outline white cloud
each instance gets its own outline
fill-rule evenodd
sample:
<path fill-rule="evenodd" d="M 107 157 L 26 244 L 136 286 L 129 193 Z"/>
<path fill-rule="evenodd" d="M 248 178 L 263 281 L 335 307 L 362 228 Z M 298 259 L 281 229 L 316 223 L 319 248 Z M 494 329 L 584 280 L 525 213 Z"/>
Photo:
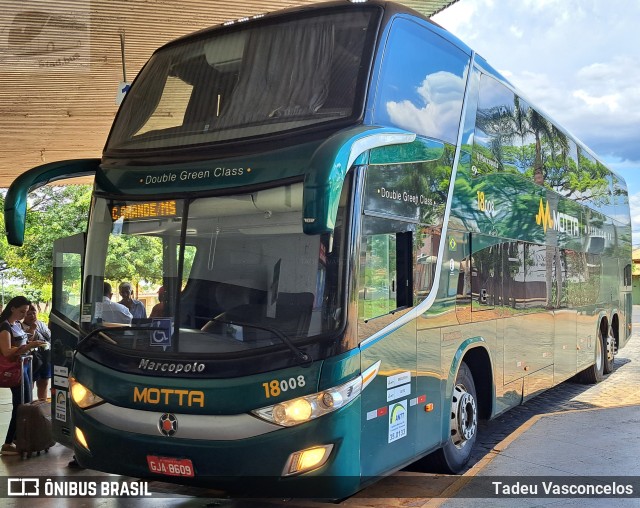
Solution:
<path fill-rule="evenodd" d="M 516 38 L 521 39 L 523 36 L 524 35 L 524 31 L 518 27 L 514 25 L 512 25 L 509 29 L 509 30 Z"/>
<path fill-rule="evenodd" d="M 606 106 L 606 110 L 610 112 L 614 112 L 620 109 L 619 100 L 620 102 L 620 95 L 618 94 L 605 95 L 597 97 L 591 95 L 584 90 L 577 90 L 573 92 L 573 96 L 585 102 L 589 106 L 593 107 L 602 106 Z"/>
<path fill-rule="evenodd" d="M 637 61 L 638 24 L 640 20 L 640 3 L 635 0 L 618 0 L 614 8 L 605 0 L 523 0 L 519 2 L 496 0 L 491 4 L 483 0 L 460 0 L 441 14 L 458 7 L 459 11 L 472 14 L 472 23 L 448 23 L 447 19 L 435 19 L 470 45 L 511 80 L 531 102 L 601 155 L 633 162 L 640 169 L 640 70 Z"/>
<path fill-rule="evenodd" d="M 637 63 L 640 19 L 640 3 L 636 0 L 500 0 L 460 0 L 434 18 L 437 22 L 460 38 L 516 85 L 525 98 L 594 150 L 625 178 L 629 190 L 635 243 L 640 245 L 640 106 L 640 67 Z"/>
<path fill-rule="evenodd" d="M 387 111 L 394 124 L 415 132 L 445 139 L 451 137 L 445 133 L 457 132 L 456 126 L 459 120 L 461 107 L 460 98 L 463 92 L 464 86 L 462 78 L 451 73 L 442 71 L 427 76 L 417 91 L 424 102 L 424 106 L 420 108 L 409 101 L 395 102 L 391 101 L 386 104 Z"/>

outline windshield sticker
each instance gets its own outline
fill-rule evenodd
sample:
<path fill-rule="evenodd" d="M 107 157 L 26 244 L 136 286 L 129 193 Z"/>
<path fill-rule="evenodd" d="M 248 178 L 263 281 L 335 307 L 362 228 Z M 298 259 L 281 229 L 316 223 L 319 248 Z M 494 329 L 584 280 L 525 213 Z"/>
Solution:
<path fill-rule="evenodd" d="M 81 321 L 83 323 L 90 323 L 91 321 L 91 304 L 83 304 L 82 306 Z"/>
<path fill-rule="evenodd" d="M 172 318 L 152 318 L 152 328 L 154 329 L 150 334 L 150 346 L 157 346 L 162 347 L 165 352 L 167 348 L 171 347 L 172 322 Z"/>
<path fill-rule="evenodd" d="M 393 388 L 400 385 L 407 383 L 411 381 L 411 371 L 406 371 L 397 374 L 388 376 L 387 381 L 387 388 Z"/>
<path fill-rule="evenodd" d="M 387 390 L 387 402 L 400 398 L 409 396 L 411 393 L 411 384 L 406 384 L 392 389 Z"/>
<path fill-rule="evenodd" d="M 61 390 L 57 390 L 55 397 L 55 419 L 63 422 L 67 422 L 66 414 L 66 410 L 67 392 Z"/>

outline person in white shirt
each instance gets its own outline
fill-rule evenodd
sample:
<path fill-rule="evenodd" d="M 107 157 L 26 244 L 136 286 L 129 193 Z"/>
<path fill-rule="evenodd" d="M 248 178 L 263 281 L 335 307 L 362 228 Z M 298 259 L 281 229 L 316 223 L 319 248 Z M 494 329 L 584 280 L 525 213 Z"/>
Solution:
<path fill-rule="evenodd" d="M 131 312 L 125 306 L 110 300 L 113 294 L 111 285 L 104 281 L 104 292 L 102 310 L 102 322 L 125 324 L 131 324 L 132 316 Z"/>
<path fill-rule="evenodd" d="M 142 302 L 133 298 L 133 289 L 131 283 L 127 282 L 122 282 L 119 286 L 119 292 L 122 298 L 122 299 L 119 303 L 128 308 L 134 318 L 139 319 L 146 319 L 146 308 Z"/>

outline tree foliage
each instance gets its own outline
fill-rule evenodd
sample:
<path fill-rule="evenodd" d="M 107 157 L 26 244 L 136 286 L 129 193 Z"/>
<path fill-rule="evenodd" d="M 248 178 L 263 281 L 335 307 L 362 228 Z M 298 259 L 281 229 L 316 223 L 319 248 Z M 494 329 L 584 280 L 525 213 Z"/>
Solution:
<path fill-rule="evenodd" d="M 8 245 L 5 234 L 0 245 L 0 256 L 8 265 L 7 276 L 22 278 L 25 282 L 23 293 L 36 302 L 47 302 L 51 299 L 53 241 L 59 238 L 85 231 L 91 196 L 91 187 L 87 185 L 70 185 L 66 186 L 45 186 L 29 194 L 25 232 L 25 242 L 21 248 Z M 2 230 L 4 233 L 4 217 L 2 217 Z M 2 205 L 4 209 L 4 197 Z"/>

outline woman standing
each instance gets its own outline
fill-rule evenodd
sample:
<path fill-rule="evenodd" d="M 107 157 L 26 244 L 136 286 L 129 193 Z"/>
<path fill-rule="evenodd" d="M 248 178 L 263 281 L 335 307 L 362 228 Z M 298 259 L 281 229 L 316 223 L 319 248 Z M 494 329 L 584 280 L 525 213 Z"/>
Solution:
<path fill-rule="evenodd" d="M 27 333 L 29 341 L 40 341 L 50 344 L 51 340 L 51 333 L 46 324 L 37 319 L 37 308 L 31 303 L 22 324 L 23 330 Z M 51 370 L 50 351 L 42 349 L 40 357 L 43 362 L 40 367 L 32 372 L 33 376 L 32 381 L 35 381 L 37 389 L 37 395 L 39 400 L 46 400 L 49 381 L 51 377 Z M 44 346 L 48 349 L 50 347 Z"/>
<path fill-rule="evenodd" d="M 10 300 L 0 315 L 0 354 L 6 357 L 16 357 L 42 345 L 46 343 L 39 340 L 28 342 L 27 335 L 22 328 L 20 320 L 24 319 L 31 302 L 23 296 L 17 296 Z M 5 441 L 1 448 L 1 454 L 6 455 L 18 455 L 14 442 L 17 426 L 17 409 L 21 402 L 21 385 L 11 388 L 12 396 L 12 412 L 9 426 Z M 32 385 L 28 374 L 26 363 L 23 374 L 25 381 L 22 385 L 24 397 L 24 402 L 31 402 L 32 396 Z"/>

